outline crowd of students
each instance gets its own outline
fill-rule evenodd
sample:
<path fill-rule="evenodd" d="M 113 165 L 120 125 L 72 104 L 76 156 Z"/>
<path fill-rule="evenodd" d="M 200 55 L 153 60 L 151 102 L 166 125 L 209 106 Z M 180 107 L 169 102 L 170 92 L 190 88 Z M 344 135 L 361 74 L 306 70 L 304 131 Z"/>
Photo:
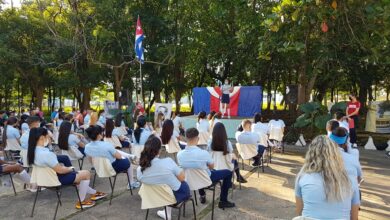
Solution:
<path fill-rule="evenodd" d="M 3 155 L 0 161 L 0 173 L 16 173 L 21 180 L 28 185 L 27 190 L 34 191 L 37 186 L 30 182 L 30 177 L 23 167 L 35 166 L 52 168 L 56 173 L 62 185 L 78 184 L 82 203 L 76 202 L 76 208 L 94 207 L 95 201 L 104 198 L 106 194 L 90 187 L 91 172 L 87 170 L 76 171 L 71 162 L 76 159 L 101 157 L 109 160 L 115 172 L 126 172 L 130 178 L 129 188 L 138 188 L 142 183 L 154 185 L 165 184 L 171 188 L 178 203 L 187 200 L 191 195 L 184 171 L 188 169 L 196 169 L 206 171 L 212 183 L 222 182 L 218 207 L 223 208 L 235 207 L 234 203 L 228 200 L 228 192 L 232 185 L 232 178 L 234 174 L 237 181 L 243 183 L 247 182 L 240 172 L 238 164 L 238 157 L 234 152 L 233 144 L 229 140 L 220 113 L 211 112 L 208 116 L 205 111 L 199 113 L 196 128 L 189 128 L 184 131 L 180 116 L 175 115 L 170 119 L 165 119 L 163 115 L 158 115 L 153 127 L 140 110 L 137 114 L 134 130 L 130 129 L 124 123 L 122 113 L 113 118 L 103 112 L 97 114 L 89 109 L 81 113 L 75 110 L 68 115 L 60 110 L 51 115 L 52 123 L 46 123 L 43 119 L 43 114 L 37 109 L 28 114 L 24 113 L 18 117 L 10 114 L 6 121 L 3 117 L 4 112 L 0 111 L 2 133 Z M 341 114 L 337 114 L 334 120 L 329 122 L 327 127 L 328 135 L 317 136 L 309 145 L 304 164 L 296 179 L 295 190 L 297 214 L 317 219 L 331 218 L 350 219 L 357 219 L 360 202 L 359 185 L 362 180 L 362 174 L 358 150 L 351 147 L 348 128 Z M 252 120 L 243 120 L 235 135 L 237 143 L 256 146 L 257 155 L 253 157 L 253 166 L 259 166 L 266 151 L 271 150 L 270 146 L 279 147 L 278 143 L 282 142 L 285 126 L 284 122 L 276 117 L 267 123 L 258 112 Z M 161 154 L 163 147 L 167 152 L 173 141 L 180 148 L 176 149 L 177 157 L 176 161 L 168 157 L 164 158 Z M 222 167 L 215 163 L 214 156 L 219 152 L 227 160 L 227 167 Z M 122 148 L 135 148 L 135 146 L 143 146 L 140 155 L 125 153 Z M 6 162 L 4 156 L 12 157 L 18 154 L 22 157 L 20 163 Z M 205 189 L 199 189 L 200 203 L 207 203 Z M 167 217 L 164 211 L 156 212 L 161 218 L 170 219 L 171 210 L 168 206 Z M 199 146 L 201 134 L 207 134 L 206 146 Z M 53 146 L 58 146 L 59 151 L 53 150 Z"/>

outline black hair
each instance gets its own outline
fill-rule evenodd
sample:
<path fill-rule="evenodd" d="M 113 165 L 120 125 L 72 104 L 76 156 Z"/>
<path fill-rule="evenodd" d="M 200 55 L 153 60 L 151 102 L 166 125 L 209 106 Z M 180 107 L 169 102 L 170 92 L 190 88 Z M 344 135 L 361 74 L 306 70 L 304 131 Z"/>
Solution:
<path fill-rule="evenodd" d="M 261 122 L 261 117 L 262 119 L 261 113 L 256 113 L 254 116 L 254 123 Z"/>
<path fill-rule="evenodd" d="M 115 127 L 121 127 L 122 118 L 123 114 L 122 113 L 118 113 L 115 118 Z"/>
<path fill-rule="evenodd" d="M 105 137 L 110 138 L 112 137 L 112 133 L 114 129 L 114 123 L 113 119 L 108 119 L 106 120 L 105 133 Z"/>
<path fill-rule="evenodd" d="M 7 141 L 7 127 L 10 126 L 14 126 L 18 121 L 19 120 L 15 117 L 10 117 L 7 119 L 7 123 L 5 127 L 4 128 L 2 139 L 3 145 L 3 147 L 6 147 Z"/>
<path fill-rule="evenodd" d="M 227 146 L 228 140 L 226 131 L 225 127 L 222 122 L 221 124 L 219 122 L 214 125 L 212 133 L 211 148 L 214 151 L 222 151 L 224 156 L 225 155 L 228 154 Z"/>
<path fill-rule="evenodd" d="M 29 133 L 28 148 L 28 152 L 27 156 L 28 160 L 28 164 L 30 165 L 34 164 L 35 156 L 35 151 L 38 141 L 41 136 L 45 136 L 49 134 L 48 133 L 47 129 L 39 127 L 40 128 L 32 128 Z"/>
<path fill-rule="evenodd" d="M 23 123 L 27 123 L 27 120 L 29 116 L 24 114 L 23 114 L 20 119 L 19 128 L 20 129 L 22 129 L 22 125 Z"/>
<path fill-rule="evenodd" d="M 86 132 L 88 136 L 91 140 L 96 141 L 98 137 L 98 135 L 102 134 L 103 130 L 100 126 L 96 125 L 93 125 L 86 129 Z"/>
<path fill-rule="evenodd" d="M 238 133 L 239 132 L 243 132 L 244 130 L 242 124 L 241 122 L 237 128 Z"/>
<path fill-rule="evenodd" d="M 334 120 L 331 120 L 330 123 L 330 128 L 332 132 L 337 128 L 340 127 L 339 122 Z"/>
<path fill-rule="evenodd" d="M 40 122 L 40 118 L 36 116 L 29 116 L 26 121 L 30 127 L 31 125 L 31 124 L 36 122 Z"/>
<path fill-rule="evenodd" d="M 185 134 L 186 138 L 191 140 L 192 139 L 199 136 L 199 131 L 195 128 L 190 128 L 186 130 Z"/>
<path fill-rule="evenodd" d="M 145 116 L 141 115 L 137 117 L 137 120 L 136 124 L 137 124 L 135 131 L 134 129 L 134 136 L 136 140 L 136 141 L 138 144 L 141 136 L 142 130 L 142 128 L 144 128 L 146 124 L 146 120 Z"/>
<path fill-rule="evenodd" d="M 71 130 L 72 124 L 68 121 L 63 121 L 59 129 L 58 144 L 59 148 L 63 150 L 68 150 L 69 148 L 68 144 L 69 145 L 68 141 Z"/>
<path fill-rule="evenodd" d="M 163 123 L 161 134 L 161 140 L 163 145 L 168 144 L 171 139 L 171 138 L 173 134 L 174 129 L 174 125 L 172 120 L 165 120 Z"/>
<path fill-rule="evenodd" d="M 339 111 L 338 110 L 335 114 L 335 118 L 338 120 L 339 120 L 345 116 L 345 114 L 343 112 Z"/>
<path fill-rule="evenodd" d="M 205 119 L 206 117 L 206 112 L 205 111 L 201 111 L 198 115 L 198 121 L 199 123 L 200 119 Z"/>
<path fill-rule="evenodd" d="M 160 139 L 154 135 L 150 135 L 145 143 L 145 145 L 144 149 L 141 153 L 140 158 L 140 162 L 141 172 L 142 172 L 146 169 L 151 166 L 151 161 L 159 154 L 162 145 Z"/>
<path fill-rule="evenodd" d="M 208 115 L 207 118 L 208 120 L 212 120 L 212 119 L 216 113 L 215 111 L 211 111 Z"/>

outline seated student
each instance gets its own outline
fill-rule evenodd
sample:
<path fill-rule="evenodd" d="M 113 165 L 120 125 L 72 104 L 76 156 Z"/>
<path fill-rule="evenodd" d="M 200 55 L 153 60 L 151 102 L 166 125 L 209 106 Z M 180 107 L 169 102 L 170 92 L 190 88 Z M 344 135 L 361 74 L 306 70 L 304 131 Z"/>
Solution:
<path fill-rule="evenodd" d="M 247 181 L 240 173 L 239 164 L 238 166 L 237 156 L 234 154 L 232 145 L 230 141 L 228 140 L 226 131 L 225 126 L 221 123 L 217 123 L 214 127 L 212 133 L 212 140 L 208 142 L 208 151 L 212 151 L 221 152 L 226 156 L 228 154 L 232 154 L 233 158 L 233 160 L 231 161 L 234 165 L 234 173 L 235 171 L 237 177 L 237 181 L 242 183 L 246 183 Z"/>
<path fill-rule="evenodd" d="M 219 208 L 228 208 L 235 207 L 234 203 L 228 201 L 228 191 L 232 184 L 232 172 L 229 170 L 213 170 L 214 166 L 213 161 L 210 154 L 205 150 L 200 149 L 197 145 L 198 144 L 199 136 L 198 138 L 199 133 L 196 128 L 191 128 L 186 130 L 187 147 L 183 150 L 178 153 L 178 162 L 180 166 L 184 169 L 199 169 L 206 170 L 210 176 L 211 181 L 214 183 L 223 180 L 220 196 L 220 201 L 218 205 Z M 201 197 L 200 200 L 203 205 L 206 201 L 206 194 L 204 189 L 200 189 L 199 193 Z"/>
<path fill-rule="evenodd" d="M 211 111 L 207 116 L 207 119 L 209 122 L 210 123 L 216 113 L 215 111 Z"/>
<path fill-rule="evenodd" d="M 95 201 L 104 198 L 107 194 L 100 192 L 98 192 L 90 187 L 89 188 L 90 178 L 90 172 L 86 170 L 75 171 L 74 167 L 67 167 L 60 165 L 55 154 L 45 147 L 49 142 L 49 138 L 47 130 L 43 128 L 33 128 L 30 130 L 29 141 L 28 154 L 28 158 L 29 164 L 41 167 L 48 167 L 53 169 L 57 174 L 59 182 L 63 185 L 77 184 L 79 189 L 79 193 L 81 202 L 76 202 L 76 208 L 81 210 L 81 204 L 83 208 L 91 207 L 95 205 Z M 92 195 L 90 199 L 86 199 L 87 193 Z"/>
<path fill-rule="evenodd" d="M 330 139 L 334 141 L 339 147 L 344 163 L 344 165 L 348 174 L 351 178 L 352 179 L 352 183 L 356 185 L 361 181 L 362 177 L 362 169 L 359 160 L 360 159 L 355 157 L 357 156 L 348 152 L 348 134 L 345 128 L 339 127 L 334 130 L 330 136 Z M 357 150 L 352 148 L 351 148 L 351 150 Z"/>
<path fill-rule="evenodd" d="M 173 120 L 174 128 L 179 134 L 184 135 L 184 128 L 183 124 L 182 119 L 179 114 L 174 111 L 172 111 L 171 118 L 172 122 Z"/>
<path fill-rule="evenodd" d="M 27 122 L 29 126 L 29 130 L 25 132 L 22 136 L 20 140 L 22 149 L 27 151 L 28 149 L 28 145 L 30 130 L 33 128 L 39 128 L 40 126 L 40 118 L 37 116 L 29 116 L 27 120 Z M 67 167 L 71 167 L 72 165 L 72 164 L 68 156 L 64 155 L 57 155 L 57 160 L 65 166 Z M 27 165 L 27 160 L 26 163 Z"/>
<path fill-rule="evenodd" d="M 23 135 L 26 131 L 29 131 L 29 127 L 26 121 L 29 116 L 25 115 L 22 115 L 20 121 L 20 129 Z"/>
<path fill-rule="evenodd" d="M 262 133 L 268 135 L 269 133 L 269 128 L 268 123 L 262 123 L 263 119 L 261 115 L 261 113 L 256 113 L 254 117 L 254 123 L 252 125 L 252 131 L 258 133 Z"/>
<path fill-rule="evenodd" d="M 157 116 L 154 124 L 154 128 L 157 134 L 160 135 L 161 135 L 162 126 L 165 119 L 165 115 L 161 112 L 159 112 Z"/>
<path fill-rule="evenodd" d="M 61 125 L 60 129 L 59 130 L 58 145 L 60 149 L 66 152 L 68 152 L 69 156 L 73 158 L 74 159 L 79 159 L 85 156 L 85 146 L 84 142 L 81 141 L 79 137 L 74 134 L 71 133 L 71 129 L 72 125 L 69 121 L 64 121 Z"/>
<path fill-rule="evenodd" d="M 252 126 L 252 122 L 249 120 L 247 119 L 242 122 L 243 132 L 237 135 L 237 143 L 242 144 L 247 144 L 256 145 L 258 148 L 258 155 L 254 157 L 253 156 L 254 164 L 253 162 L 252 166 L 259 166 L 261 157 L 262 157 L 265 150 L 265 146 L 258 144 L 259 140 L 259 134 L 252 132 L 251 128 Z"/>
<path fill-rule="evenodd" d="M 349 126 L 348 119 L 343 112 L 336 112 L 335 114 L 335 118 L 339 123 L 340 127 L 342 127 L 346 129 L 349 134 Z"/>
<path fill-rule="evenodd" d="M 162 144 L 159 138 L 153 135 L 151 135 L 145 143 L 145 147 L 141 154 L 140 161 L 140 165 L 137 170 L 137 178 L 143 183 L 153 185 L 157 185 L 166 184 L 171 188 L 178 203 L 185 201 L 190 198 L 190 190 L 188 185 L 185 181 L 184 171 L 176 165 L 176 163 L 170 158 L 159 159 L 159 155 Z M 166 218 L 164 209 L 157 212 L 158 216 L 164 219 L 171 219 L 171 207 L 167 207 L 167 218 Z"/>
<path fill-rule="evenodd" d="M 92 141 L 85 146 L 85 152 L 87 156 L 94 157 L 103 157 L 109 159 L 116 173 L 127 171 L 130 180 L 130 184 L 132 188 L 133 189 L 140 187 L 140 183 L 133 180 L 133 171 L 131 165 L 130 160 L 135 160 L 135 156 L 118 150 L 109 142 L 101 141 L 103 138 L 103 130 L 100 126 L 96 125 L 94 126 L 90 126 L 86 131 L 87 135 Z"/>
<path fill-rule="evenodd" d="M 98 122 L 97 120 L 96 125 L 98 125 L 102 127 L 103 128 L 105 128 L 106 120 L 105 113 L 104 115 L 104 110 L 100 110 L 98 114 Z"/>
<path fill-rule="evenodd" d="M 16 173 L 18 174 L 14 176 L 21 180 L 25 185 L 26 183 L 26 189 L 31 192 L 36 192 L 36 187 L 34 184 L 30 184 L 30 176 L 24 169 L 20 164 L 16 163 L 11 163 L 0 159 L 0 174 L 5 173 Z"/>
<path fill-rule="evenodd" d="M 198 120 L 196 124 L 196 128 L 197 128 L 199 132 L 203 132 L 208 133 L 210 132 L 210 126 L 209 122 L 206 118 L 206 112 L 202 111 L 198 114 Z"/>
<path fill-rule="evenodd" d="M 333 130 L 339 127 L 339 122 L 335 120 L 331 119 L 333 120 L 328 121 L 326 125 L 327 134 L 328 138 L 332 133 Z"/>
<path fill-rule="evenodd" d="M 105 137 L 108 138 L 112 138 L 110 137 L 115 136 L 119 139 L 121 146 L 121 147 L 125 148 L 129 148 L 130 147 L 130 143 L 126 140 L 126 136 L 122 135 L 119 129 L 115 128 L 115 124 L 113 120 L 112 119 L 108 119 L 106 120 L 105 129 Z"/>
<path fill-rule="evenodd" d="M 5 126 L 3 134 L 3 138 L 2 140 L 6 147 L 5 150 L 18 151 L 22 150 L 21 149 L 20 142 L 20 138 L 21 136 L 20 131 L 16 128 L 18 124 L 18 121 L 16 117 L 9 117 L 6 122 L 7 123 Z"/>
<path fill-rule="evenodd" d="M 309 146 L 305 159 L 304 164 L 297 176 L 295 185 L 296 207 L 297 215 L 317 219 L 349 219 L 358 220 L 359 198 L 358 188 L 352 184 L 345 169 L 344 162 L 336 144 L 324 135 L 316 137 Z"/>
<path fill-rule="evenodd" d="M 222 115 L 220 112 L 217 112 L 213 117 L 211 121 L 209 122 L 210 124 L 210 131 L 212 131 L 215 124 L 219 122 L 222 123 L 220 119 L 221 119 Z"/>
<path fill-rule="evenodd" d="M 152 131 L 146 127 L 146 120 L 145 116 L 141 115 L 137 117 L 136 128 L 133 133 L 133 137 L 132 139 L 134 144 L 140 145 L 144 145 L 149 136 L 152 134 Z"/>
<path fill-rule="evenodd" d="M 171 142 L 176 142 L 178 147 L 179 146 L 182 149 L 184 149 L 186 145 L 180 144 L 181 137 L 180 136 L 178 132 L 174 129 L 174 125 L 172 120 L 165 120 L 162 127 L 161 137 L 162 143 L 163 145 L 167 145 Z M 170 152 L 176 151 L 175 149 L 167 150 Z"/>
<path fill-rule="evenodd" d="M 122 113 L 118 113 L 115 117 L 115 121 L 114 119 L 115 125 L 115 129 L 113 130 L 119 130 L 114 132 L 118 132 L 119 135 L 127 136 L 132 134 L 132 132 L 126 125 L 124 121 L 124 115 Z"/>

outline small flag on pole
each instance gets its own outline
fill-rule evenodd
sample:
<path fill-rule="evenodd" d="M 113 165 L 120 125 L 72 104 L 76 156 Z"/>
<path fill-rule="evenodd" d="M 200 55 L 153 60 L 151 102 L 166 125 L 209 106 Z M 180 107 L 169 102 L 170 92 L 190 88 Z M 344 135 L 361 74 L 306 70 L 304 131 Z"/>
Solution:
<path fill-rule="evenodd" d="M 144 61 L 144 50 L 142 44 L 142 42 L 144 38 L 143 31 L 141 26 L 141 22 L 139 16 L 138 16 L 136 29 L 135 44 L 135 49 L 136 57 L 143 65 Z"/>

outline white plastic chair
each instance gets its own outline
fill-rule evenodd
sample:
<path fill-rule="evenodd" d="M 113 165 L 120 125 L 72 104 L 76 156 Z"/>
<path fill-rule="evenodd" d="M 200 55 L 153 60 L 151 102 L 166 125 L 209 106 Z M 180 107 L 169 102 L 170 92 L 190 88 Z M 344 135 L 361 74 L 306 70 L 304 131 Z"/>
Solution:
<path fill-rule="evenodd" d="M 169 206 L 179 209 L 179 220 L 180 220 L 182 207 L 184 207 L 183 214 L 185 216 L 185 205 L 184 205 L 187 201 L 184 201 L 183 203 L 176 205 L 177 201 L 175 197 L 171 188 L 167 185 L 152 185 L 143 183 L 140 188 L 139 193 L 141 197 L 141 209 L 147 209 L 146 218 L 148 220 L 149 210 L 155 208 L 164 207 L 165 211 L 165 215 L 167 216 L 167 212 L 166 207 Z M 188 201 L 192 202 L 193 208 L 194 217 L 196 220 L 196 213 L 194 201 L 191 197 Z"/>
<path fill-rule="evenodd" d="M 96 176 L 98 176 L 101 178 L 108 178 L 110 183 L 111 191 L 110 203 L 109 204 L 111 205 L 113 197 L 116 182 L 117 176 L 119 173 L 116 173 L 109 160 L 109 159 L 102 157 L 92 157 L 92 164 L 95 169 L 95 173 L 93 181 L 93 189 L 95 185 Z M 131 189 L 130 179 L 126 169 L 126 171 L 120 173 L 124 173 L 125 173 L 127 177 L 131 195 L 133 195 L 132 188 Z M 113 178 L 113 183 L 111 179 L 111 178 Z"/>
<path fill-rule="evenodd" d="M 106 137 L 105 136 L 104 141 L 111 143 L 115 148 L 122 148 L 122 145 L 118 137 L 116 136 L 112 136 L 111 138 Z"/>
<path fill-rule="evenodd" d="M 272 145 L 279 148 L 280 146 L 282 149 L 283 154 L 284 152 L 284 145 L 282 143 L 284 135 L 283 130 L 283 128 L 274 126 L 271 125 L 270 129 L 269 142 L 272 142 Z"/>
<path fill-rule="evenodd" d="M 57 204 L 53 220 L 57 218 L 56 217 L 58 210 L 60 204 L 61 206 L 61 188 L 66 187 L 65 185 L 61 185 L 61 184 L 58 179 L 58 177 L 56 173 L 52 168 L 48 167 L 42 167 L 33 165 L 33 168 L 31 176 L 31 181 L 29 182 L 37 184 L 37 189 L 31 214 L 31 217 L 33 217 L 35 207 L 39 192 L 41 192 L 41 188 L 44 187 L 50 189 L 52 189 L 56 191 L 57 199 Z M 80 198 L 79 192 L 76 184 L 73 184 L 68 186 L 74 186 L 81 206 L 82 211 L 83 209 L 81 202 L 82 202 Z"/>

